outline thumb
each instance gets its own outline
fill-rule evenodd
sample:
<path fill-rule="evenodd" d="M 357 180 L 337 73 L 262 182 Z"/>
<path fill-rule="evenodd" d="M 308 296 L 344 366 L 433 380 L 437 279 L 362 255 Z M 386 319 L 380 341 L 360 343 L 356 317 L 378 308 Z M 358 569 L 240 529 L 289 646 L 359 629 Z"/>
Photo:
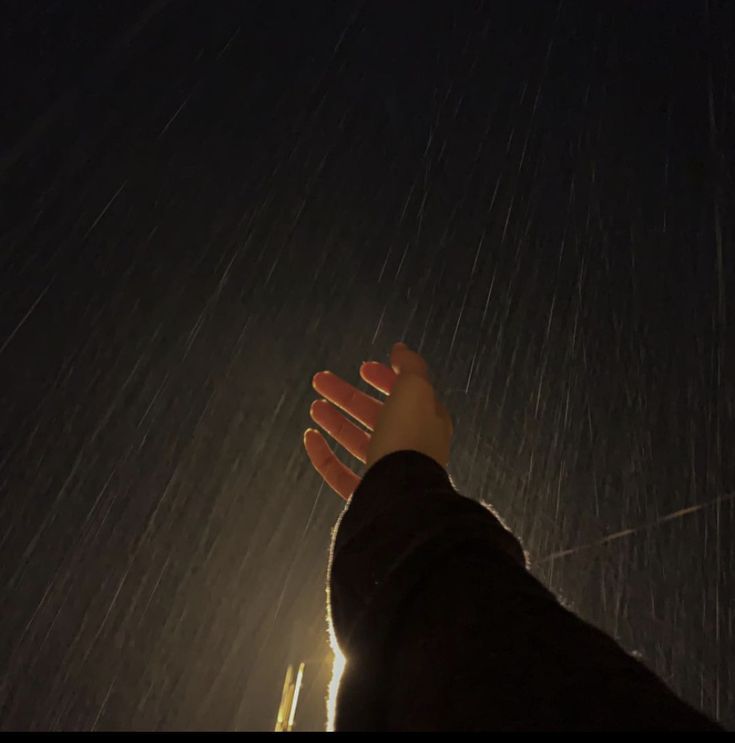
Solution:
<path fill-rule="evenodd" d="M 390 358 L 391 366 L 396 374 L 414 374 L 422 377 L 429 381 L 429 372 L 427 363 L 419 354 L 411 350 L 403 343 L 400 342 L 393 345 Z"/>

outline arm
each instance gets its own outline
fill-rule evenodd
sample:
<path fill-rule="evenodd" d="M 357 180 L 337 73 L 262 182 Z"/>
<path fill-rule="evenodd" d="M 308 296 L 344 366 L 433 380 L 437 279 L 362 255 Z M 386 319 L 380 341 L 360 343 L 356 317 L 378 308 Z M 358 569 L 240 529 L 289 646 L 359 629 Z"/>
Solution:
<path fill-rule="evenodd" d="M 606 635 L 568 611 L 527 571 L 521 546 L 489 509 L 456 493 L 445 470 L 429 457 L 415 451 L 401 451 L 382 458 L 368 470 L 336 528 L 329 574 L 331 620 L 340 646 L 348 659 L 337 700 L 336 730 L 719 730 L 718 726 L 680 700 L 651 672 Z"/>
<path fill-rule="evenodd" d="M 448 412 L 435 395 L 425 360 L 403 344 L 393 345 L 390 367 L 367 361 L 360 368 L 361 379 L 389 397 L 384 404 L 331 373 L 316 373 L 311 384 L 325 399 L 312 404 L 311 418 L 368 468 L 362 480 L 336 457 L 320 433 L 309 428 L 303 442 L 314 468 L 334 491 L 349 502 L 336 530 L 330 560 L 329 587 L 331 622 L 347 663 L 337 697 L 337 730 L 719 730 L 718 726 L 677 698 L 654 674 L 625 652 L 611 638 L 568 611 L 527 571 L 522 547 L 489 509 L 458 494 L 447 474 L 453 425 Z M 363 424 L 360 429 L 337 408 Z"/>

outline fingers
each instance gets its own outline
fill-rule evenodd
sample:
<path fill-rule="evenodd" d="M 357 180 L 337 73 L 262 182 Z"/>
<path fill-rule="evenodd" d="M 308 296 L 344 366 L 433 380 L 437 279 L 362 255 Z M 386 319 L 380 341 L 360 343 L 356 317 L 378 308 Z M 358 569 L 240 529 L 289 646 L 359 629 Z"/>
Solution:
<path fill-rule="evenodd" d="M 392 348 L 390 358 L 392 368 L 396 374 L 403 373 L 412 373 L 425 378 L 429 380 L 429 371 L 427 363 L 418 353 L 411 350 L 404 344 L 400 343 L 396 343 Z"/>
<path fill-rule="evenodd" d="M 398 375 L 392 369 L 381 363 L 373 361 L 365 361 L 360 368 L 360 376 L 364 381 L 388 396 L 389 395 Z"/>
<path fill-rule="evenodd" d="M 369 430 L 373 430 L 377 422 L 383 403 L 359 390 L 331 372 L 323 371 L 314 375 L 312 382 L 314 389 L 325 398 L 366 426 Z"/>
<path fill-rule="evenodd" d="M 350 421 L 336 410 L 327 400 L 318 400 L 313 402 L 310 408 L 311 419 L 332 436 L 335 440 L 360 461 L 365 463 L 370 437 L 368 433 Z"/>
<path fill-rule="evenodd" d="M 328 485 L 343 499 L 348 500 L 359 484 L 361 479 L 342 463 L 338 459 L 327 443 L 323 436 L 316 429 L 306 429 L 303 439 L 308 456 L 314 467 Z"/>
<path fill-rule="evenodd" d="M 315 374 L 312 380 L 312 387 L 326 399 L 314 401 L 310 409 L 311 418 L 341 445 L 361 462 L 366 463 L 371 436 L 336 410 L 335 406 L 361 423 L 370 431 L 374 430 L 382 410 L 384 403 L 363 392 L 331 372 L 325 371 Z M 432 389 L 426 389 L 424 394 L 433 394 L 433 387 L 426 362 L 419 354 L 411 350 L 403 343 L 393 345 L 390 356 L 390 367 L 375 361 L 364 362 L 360 368 L 360 376 L 365 382 L 386 395 L 390 395 L 399 379 L 413 387 L 418 383 L 410 380 L 419 377 Z M 360 484 L 360 478 L 339 460 L 321 433 L 315 429 L 307 429 L 303 437 L 304 445 L 313 466 L 330 488 L 347 501 Z M 445 407 L 436 399 L 437 413 L 446 417 L 452 427 L 451 419 Z"/>

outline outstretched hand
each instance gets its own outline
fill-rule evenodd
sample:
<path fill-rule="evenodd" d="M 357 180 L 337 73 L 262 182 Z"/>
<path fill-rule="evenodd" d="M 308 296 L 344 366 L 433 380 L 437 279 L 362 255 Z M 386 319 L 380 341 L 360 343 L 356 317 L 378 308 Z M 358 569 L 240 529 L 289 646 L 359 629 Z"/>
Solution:
<path fill-rule="evenodd" d="M 312 386 L 324 399 L 312 402 L 310 413 L 312 420 L 322 428 L 357 459 L 369 467 L 379 459 L 395 451 L 412 450 L 427 454 L 444 467 L 448 465 L 453 426 L 449 413 L 436 396 L 424 359 L 401 342 L 392 347 L 390 367 L 375 361 L 363 362 L 358 373 L 364 381 L 389 398 L 384 402 L 363 392 L 329 371 L 320 372 L 313 376 Z M 310 428 L 304 432 L 304 445 L 314 467 L 328 485 L 341 497 L 348 500 L 362 479 L 337 458 L 320 431 Z M 342 410 L 364 426 L 366 431 L 337 410 Z"/>

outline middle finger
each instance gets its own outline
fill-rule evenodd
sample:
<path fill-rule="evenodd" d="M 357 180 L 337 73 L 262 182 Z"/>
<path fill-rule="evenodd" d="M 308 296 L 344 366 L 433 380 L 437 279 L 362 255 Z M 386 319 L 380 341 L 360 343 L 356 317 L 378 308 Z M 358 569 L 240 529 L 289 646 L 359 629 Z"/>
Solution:
<path fill-rule="evenodd" d="M 314 389 L 322 396 L 366 426 L 369 430 L 373 430 L 377 422 L 383 403 L 359 390 L 336 375 L 328 371 L 323 371 L 314 375 L 312 382 Z"/>
<path fill-rule="evenodd" d="M 367 451 L 370 441 L 370 434 L 350 421 L 343 415 L 337 411 L 335 407 L 325 400 L 318 400 L 313 402 L 310 408 L 311 419 L 320 426 L 328 433 L 342 446 L 360 461 L 366 463 Z"/>

